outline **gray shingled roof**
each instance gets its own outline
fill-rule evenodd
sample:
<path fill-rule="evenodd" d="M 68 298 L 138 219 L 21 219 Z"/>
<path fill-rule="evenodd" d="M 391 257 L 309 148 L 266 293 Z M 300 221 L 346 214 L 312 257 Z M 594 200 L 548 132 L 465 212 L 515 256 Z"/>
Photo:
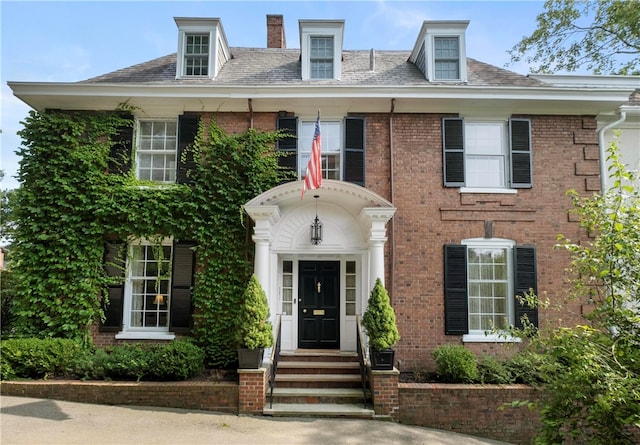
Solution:
<path fill-rule="evenodd" d="M 86 80 L 79 83 L 178 84 L 232 86 L 260 86 L 264 85 L 281 86 L 291 86 L 304 85 L 310 83 L 301 79 L 300 49 L 248 48 L 233 47 L 231 50 L 232 58 L 225 63 L 215 79 L 200 78 L 188 79 L 176 79 L 176 53 Z M 344 50 L 343 55 L 341 80 L 312 81 L 314 85 L 323 84 L 332 85 L 363 86 L 434 85 L 440 82 L 429 82 L 413 63 L 409 62 L 410 51 L 375 51 L 374 70 L 371 70 L 370 50 Z M 520 87 L 545 85 L 543 82 L 469 58 L 467 58 L 467 84 L 477 86 L 511 86 Z"/>

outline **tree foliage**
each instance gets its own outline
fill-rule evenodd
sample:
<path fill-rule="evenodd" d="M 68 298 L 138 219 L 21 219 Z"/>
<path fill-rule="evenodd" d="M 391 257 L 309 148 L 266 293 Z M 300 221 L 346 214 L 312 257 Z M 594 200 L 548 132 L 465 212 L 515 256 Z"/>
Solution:
<path fill-rule="evenodd" d="M 573 72 L 581 69 L 585 69 L 595 74 L 640 74 L 640 0 L 547 0 L 544 5 L 546 11 L 537 16 L 537 28 L 531 35 L 526 36 L 509 51 L 512 62 L 525 61 L 530 65 L 533 72 L 550 73 L 561 71 Z"/>
<path fill-rule="evenodd" d="M 273 335 L 272 324 L 268 321 L 269 315 L 269 309 L 266 294 L 255 274 L 252 274 L 245 290 L 241 304 L 240 317 L 238 325 L 238 346 L 244 348 L 253 349 L 266 348 L 272 346 L 273 342 Z"/>
<path fill-rule="evenodd" d="M 637 174 L 626 170 L 621 163 L 614 143 L 610 149 L 609 161 L 613 187 L 605 193 L 583 198 L 574 191 L 569 192 L 582 227 L 591 237 L 589 242 L 575 243 L 561 236 L 559 246 L 571 254 L 571 294 L 587 304 L 584 325 L 552 329 L 542 329 L 529 347 L 543 358 L 539 369 L 546 382 L 545 387 L 549 397 L 543 402 L 540 410 L 544 428 L 536 443 L 634 444 L 640 436 L 640 195 Z"/>

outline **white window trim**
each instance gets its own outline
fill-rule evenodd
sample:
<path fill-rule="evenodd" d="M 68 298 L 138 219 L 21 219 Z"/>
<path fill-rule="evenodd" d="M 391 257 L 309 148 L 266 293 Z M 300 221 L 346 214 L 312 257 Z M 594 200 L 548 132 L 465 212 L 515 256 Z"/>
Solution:
<path fill-rule="evenodd" d="M 342 71 L 342 54 L 344 26 L 344 20 L 319 21 L 317 20 L 299 20 L 301 58 L 301 68 L 302 80 L 320 81 L 335 80 L 340 80 Z M 315 79 L 311 78 L 311 65 L 310 61 L 311 45 L 311 37 L 333 37 L 334 43 L 333 66 L 334 70 L 332 79 Z"/>
<path fill-rule="evenodd" d="M 140 132 L 141 134 L 140 125 L 144 122 L 161 122 L 165 123 L 170 122 L 174 122 L 176 127 L 176 142 L 174 150 L 175 158 L 174 162 L 175 164 L 174 181 L 155 181 L 151 180 L 150 182 L 153 182 L 154 186 L 170 186 L 176 183 L 177 177 L 177 170 L 179 162 L 178 155 L 178 146 L 179 142 L 178 138 L 179 128 L 179 121 L 175 118 L 146 118 L 144 119 L 136 119 L 134 146 L 135 151 L 134 160 L 135 166 L 134 170 L 136 179 L 143 181 L 149 181 L 147 180 L 141 180 L 140 177 L 139 170 L 140 164 L 138 156 L 140 151 L 139 147 L 140 141 Z M 157 150 L 157 154 L 166 153 L 166 151 Z M 146 150 L 143 152 L 150 152 L 155 150 Z M 148 186 L 139 186 L 142 187 L 150 187 Z"/>
<path fill-rule="evenodd" d="M 117 339 L 129 339 L 133 340 L 137 339 L 154 340 L 173 340 L 175 336 L 174 332 L 169 331 L 169 327 L 165 328 L 159 328 L 155 327 L 151 328 L 131 327 L 131 315 L 132 285 L 130 280 L 132 264 L 130 263 L 132 245 L 150 245 L 149 241 L 145 239 L 131 239 L 127 245 L 127 253 L 126 276 L 122 318 L 123 324 L 122 331 L 118 332 L 115 337 Z M 165 238 L 160 242 L 164 246 L 173 244 L 173 238 Z M 171 283 L 169 283 L 169 293 L 171 289 Z M 170 306 L 168 309 L 170 316 Z M 170 326 L 170 318 L 168 324 Z M 172 270 L 172 263 L 170 267 Z"/>
<path fill-rule="evenodd" d="M 330 155 L 338 157 L 339 167 L 339 180 L 343 180 L 344 174 L 344 142 L 345 128 L 344 119 L 321 119 L 320 123 L 322 148 L 321 153 L 321 157 Z M 315 119 L 306 119 L 300 118 L 298 121 L 298 127 L 297 134 L 300 135 L 300 141 L 297 148 L 297 155 L 298 163 L 297 170 L 299 179 L 302 180 L 306 172 L 307 164 L 309 159 L 306 155 L 311 153 L 311 139 L 302 141 L 303 130 L 306 126 L 315 129 Z M 333 124 L 338 125 L 339 129 L 339 151 L 324 151 L 327 141 L 322 130 L 324 125 Z M 325 169 L 321 169 L 323 174 Z"/>
<path fill-rule="evenodd" d="M 508 295 L 512 295 L 514 291 L 513 250 L 516 244 L 514 240 L 499 238 L 474 238 L 470 239 L 462 239 L 461 244 L 471 248 L 506 248 L 510 250 L 507 256 L 508 265 Z M 466 343 L 515 343 L 522 342 L 520 338 L 511 336 L 505 331 L 497 332 L 474 330 L 469 330 L 469 333 L 463 335 L 462 341 Z M 513 298 L 507 299 L 507 310 L 510 318 L 509 322 L 514 324 L 515 312 Z"/>
<path fill-rule="evenodd" d="M 467 186 L 459 188 L 459 193 L 475 193 L 498 194 L 518 194 L 518 190 L 510 187 L 511 182 L 510 171 L 511 162 L 509 140 L 509 127 L 506 120 L 501 118 L 488 119 L 466 118 L 463 121 L 463 126 L 470 124 L 500 124 L 502 127 L 502 144 L 501 148 L 505 161 L 503 166 L 505 183 L 505 187 L 471 187 Z M 468 164 L 467 159 L 468 153 L 466 149 L 467 145 L 465 140 L 465 170 Z M 465 128 L 464 134 L 467 134 Z"/>

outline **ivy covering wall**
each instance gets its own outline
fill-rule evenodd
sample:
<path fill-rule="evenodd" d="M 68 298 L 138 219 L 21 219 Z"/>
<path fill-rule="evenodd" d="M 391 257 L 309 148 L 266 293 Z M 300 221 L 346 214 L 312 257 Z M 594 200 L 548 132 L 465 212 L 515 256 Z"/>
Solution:
<path fill-rule="evenodd" d="M 276 132 L 259 132 L 252 129 L 240 134 L 228 135 L 213 121 L 201 122 L 195 143 L 180 155 L 190 157 L 189 184 L 156 185 L 137 181 L 129 168 L 122 174 L 111 173 L 114 164 L 130 165 L 130 160 L 116 159 L 114 147 L 123 128 L 133 126 L 133 119 L 120 112 L 69 112 L 47 111 L 30 113 L 21 132 L 23 146 L 18 153 L 22 158 L 18 177 L 21 185 L 16 191 L 15 212 L 16 227 L 13 249 L 13 267 L 16 277 L 16 309 L 20 319 L 19 329 L 22 334 L 48 337 L 89 338 L 90 326 L 103 317 L 102 303 L 111 278 L 106 275 L 103 262 L 105 239 L 128 239 L 142 237 L 172 237 L 176 240 L 193 241 L 196 252 L 196 274 L 193 292 L 194 320 L 192 335 L 207 354 L 207 366 L 226 366 L 235 360 L 234 328 L 240 299 L 252 271 L 253 246 L 249 219 L 243 217 L 242 205 L 253 197 L 285 180 L 287 173 L 279 169 L 274 144 L 282 135 Z"/>

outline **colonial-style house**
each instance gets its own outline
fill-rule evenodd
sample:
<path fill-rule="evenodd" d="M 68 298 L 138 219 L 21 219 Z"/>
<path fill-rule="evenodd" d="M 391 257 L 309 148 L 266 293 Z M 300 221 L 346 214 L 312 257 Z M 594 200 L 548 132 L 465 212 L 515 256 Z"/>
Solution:
<path fill-rule="evenodd" d="M 231 47 L 219 18 L 177 18 L 177 53 L 75 83 L 9 82 L 14 94 L 35 109 L 113 110 L 123 103 L 131 104 L 136 121 L 132 143 L 135 175 L 140 179 L 169 183 L 181 180 L 181 151 L 193 141 L 199 118 L 212 116 L 227 131 L 288 129 L 292 136 L 278 143 L 277 149 L 291 154 L 281 160 L 299 173 L 299 180 L 285 183 L 252 198 L 244 207 L 254 223 L 255 273 L 267 294 L 272 317 L 281 319 L 281 352 L 324 349 L 350 353 L 357 349 L 356 319 L 365 309 L 375 279 L 383 279 L 396 313 L 401 339 L 396 348 L 396 366 L 402 370 L 433 367 L 432 350 L 443 343 L 460 343 L 477 352 L 494 352 L 513 339 L 493 335 L 490 330 L 517 324 L 525 312 L 533 323 L 558 322 L 557 313 L 520 306 L 515 296 L 531 289 L 555 302 L 564 302 L 567 256 L 553 249 L 559 232 L 575 240 L 584 236 L 568 212 L 571 203 L 564 193 L 571 188 L 588 195 L 607 186 L 603 153 L 617 128 L 624 160 L 637 169 L 640 156 L 639 77 L 603 76 L 522 75 L 470 58 L 465 45 L 468 21 L 424 21 L 413 47 L 403 51 L 344 49 L 344 20 L 299 20 L 299 48 L 286 48 L 282 15 L 268 15 L 266 48 Z M 132 267 L 123 286 L 111 292 L 112 303 L 104 329 L 95 332 L 96 342 L 172 339 L 190 326 L 189 297 L 193 268 L 189 247 L 167 242 L 166 248 L 175 263 L 161 312 L 145 303 L 137 283 L 158 268 Z M 318 112 L 320 116 L 323 182 L 321 188 L 301 194 Z M 574 323 L 583 309 L 580 302 L 566 302 L 562 323 Z M 312 239 L 309 229 L 317 215 L 322 224 L 321 239 Z M 145 244 L 135 243 L 132 258 L 145 259 Z"/>

